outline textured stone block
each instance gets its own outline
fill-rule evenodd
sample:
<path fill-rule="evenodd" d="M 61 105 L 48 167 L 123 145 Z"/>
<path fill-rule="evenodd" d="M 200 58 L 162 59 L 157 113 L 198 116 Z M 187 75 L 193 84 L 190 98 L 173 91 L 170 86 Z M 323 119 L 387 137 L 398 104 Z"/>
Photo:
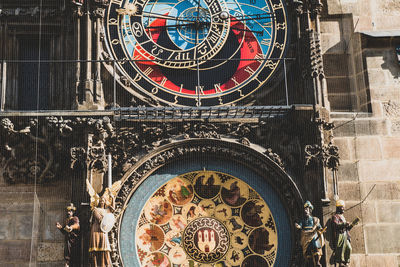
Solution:
<path fill-rule="evenodd" d="M 63 260 L 64 254 L 64 244 L 62 243 L 39 243 L 38 246 L 37 261 L 40 262 L 52 262 L 59 261 Z"/>
<path fill-rule="evenodd" d="M 340 31 L 340 22 L 337 20 L 321 20 L 321 24 L 320 26 L 321 32 L 322 34 L 331 33 L 336 33 Z"/>
<path fill-rule="evenodd" d="M 362 222 L 363 224 L 370 223 L 377 223 L 377 217 L 376 206 L 375 208 L 376 202 L 374 201 L 365 201 L 365 202 L 361 204 L 362 212 Z"/>
<path fill-rule="evenodd" d="M 359 200 L 360 198 L 360 192 L 359 183 L 355 182 L 339 182 L 339 194 L 342 199 L 349 200 Z"/>
<path fill-rule="evenodd" d="M 340 181 L 350 181 L 354 182 L 358 181 L 358 172 L 357 165 L 356 163 L 342 162 L 338 170 L 338 176 Z"/>
<path fill-rule="evenodd" d="M 389 84 L 388 76 L 386 74 L 385 70 L 381 69 L 368 69 L 367 73 L 368 77 L 369 84 L 370 86 L 375 88 L 376 89 L 381 88 L 385 85 Z"/>
<path fill-rule="evenodd" d="M 42 217 L 41 225 L 41 229 L 42 235 L 43 240 L 51 240 L 56 241 L 56 240 L 60 241 L 64 240 L 64 236 L 62 234 L 55 226 L 56 222 L 60 222 L 62 225 L 64 220 L 65 216 L 63 215 L 64 209 L 60 208 L 60 210 L 56 211 L 52 210 L 48 211 L 46 211 Z"/>
<path fill-rule="evenodd" d="M 380 201 L 376 203 L 376 207 L 377 217 L 379 223 L 400 223 L 400 201 L 394 201 L 386 202 L 388 201 L 381 202 L 383 201 Z"/>
<path fill-rule="evenodd" d="M 64 262 L 39 262 L 37 265 L 37 267 L 55 267 L 64 266 Z"/>
<path fill-rule="evenodd" d="M 392 120 L 391 122 L 390 133 L 393 135 L 400 136 L 400 120 Z"/>
<path fill-rule="evenodd" d="M 336 145 L 339 149 L 339 151 L 341 162 L 354 159 L 354 145 L 353 138 L 349 138 L 345 137 L 343 138 L 337 137 L 339 138 L 334 138 L 334 145 Z"/>
<path fill-rule="evenodd" d="M 392 182 L 388 182 L 386 183 L 361 183 L 360 185 L 360 189 L 362 198 L 366 197 L 369 192 L 371 191 L 370 195 L 368 197 L 368 201 L 379 200 L 399 200 L 400 198 L 400 187 L 399 183 Z M 376 184 L 376 185 L 372 192 L 371 190 L 373 188 L 374 184 Z"/>
<path fill-rule="evenodd" d="M 33 219 L 32 212 L 31 214 L 23 215 L 20 214 L 15 216 L 15 235 L 16 239 L 31 239 L 32 237 L 32 227 Z"/>
<path fill-rule="evenodd" d="M 382 54 L 382 51 L 372 50 L 368 50 L 365 52 L 365 56 L 366 66 L 369 70 L 374 69 L 380 69 L 383 67 L 381 66 L 385 64 L 385 61 Z"/>
<path fill-rule="evenodd" d="M 353 253 L 351 256 L 350 267 L 365 267 L 366 265 L 366 256 L 361 254 L 357 254 Z"/>
<path fill-rule="evenodd" d="M 336 76 L 334 77 L 343 76 L 348 76 L 349 74 L 348 65 L 349 61 L 348 56 L 347 54 L 325 54 L 323 57 L 325 74 L 329 77 Z"/>
<path fill-rule="evenodd" d="M 369 119 L 358 119 L 354 120 L 350 119 L 344 120 L 339 120 L 335 119 L 334 122 L 336 127 L 334 130 L 334 136 L 341 137 L 348 136 L 352 136 L 357 135 L 355 136 L 378 135 L 387 135 L 388 131 L 388 128 L 386 120 L 380 119 L 373 119 L 367 118 Z"/>
<path fill-rule="evenodd" d="M 383 111 L 382 103 L 379 101 L 372 101 L 371 104 L 371 108 L 374 116 L 377 117 L 383 117 L 384 114 Z"/>
<path fill-rule="evenodd" d="M 383 157 L 386 158 L 400 158 L 400 137 L 384 137 L 382 139 Z"/>
<path fill-rule="evenodd" d="M 6 240 L 0 240 L 0 258 L 3 263 L 9 262 L 13 263 L 20 262 L 29 262 L 30 256 L 30 250 L 31 244 L 30 240 L 16 240 L 12 241 Z"/>
<path fill-rule="evenodd" d="M 358 163 L 358 167 L 359 177 L 360 181 L 381 181 L 400 180 L 400 160 L 360 160 Z"/>
<path fill-rule="evenodd" d="M 14 226 L 13 228 L 14 223 L 13 216 L 10 214 L 3 213 L 0 218 L 0 240 L 7 240 L 11 239 L 14 235 Z"/>
<path fill-rule="evenodd" d="M 348 77 L 328 77 L 326 78 L 328 90 L 328 94 L 350 94 L 351 89 L 350 82 L 350 81 Z"/>
<path fill-rule="evenodd" d="M 395 255 L 366 255 L 366 267 L 375 267 L 379 266 L 383 267 L 385 266 L 389 267 L 390 266 L 397 267 L 398 265 L 397 260 Z"/>
<path fill-rule="evenodd" d="M 400 239 L 400 224 L 379 224 L 375 225 L 365 225 L 364 227 L 366 243 L 366 251 L 368 254 L 375 253 L 379 254 L 380 253 L 400 253 L 400 242 L 397 241 Z M 382 265 L 385 266 L 393 266 L 391 265 Z"/>
<path fill-rule="evenodd" d="M 365 242 L 364 238 L 363 227 L 360 225 L 356 225 L 358 226 L 353 227 L 350 232 L 351 236 L 351 242 L 353 250 L 353 253 L 365 253 Z"/>
<path fill-rule="evenodd" d="M 379 86 L 377 87 L 370 87 L 370 91 L 371 99 L 376 100 L 383 101 L 383 102 L 387 101 L 391 99 L 400 99 L 400 93 L 398 89 L 392 86 L 388 86 L 384 87 L 383 86 Z"/>
<path fill-rule="evenodd" d="M 339 0 L 328 0 L 327 3 L 328 3 L 327 8 L 328 6 L 328 13 L 332 15 L 333 14 L 341 14 L 342 12 L 341 5 L 341 1 Z"/>
<path fill-rule="evenodd" d="M 351 111 L 353 110 L 352 99 L 351 95 L 347 94 L 349 93 L 346 93 L 342 94 L 330 94 L 328 95 L 328 99 L 330 103 L 331 107 L 332 110 L 337 111 Z"/>
<path fill-rule="evenodd" d="M 345 41 L 341 39 L 341 35 L 339 34 L 321 34 L 321 42 L 322 52 L 323 54 L 328 53 L 334 53 L 336 54 L 341 53 L 339 54 L 344 53 L 345 49 L 346 49 L 346 45 Z"/>
<path fill-rule="evenodd" d="M 355 150 L 356 158 L 359 159 L 381 159 L 382 157 L 381 146 L 379 137 L 369 136 L 363 136 L 355 138 Z"/>

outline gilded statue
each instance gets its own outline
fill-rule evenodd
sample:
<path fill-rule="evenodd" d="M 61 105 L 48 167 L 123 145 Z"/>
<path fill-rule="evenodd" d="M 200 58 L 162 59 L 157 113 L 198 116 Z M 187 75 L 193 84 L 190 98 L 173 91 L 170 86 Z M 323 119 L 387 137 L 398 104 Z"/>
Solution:
<path fill-rule="evenodd" d="M 115 200 L 116 195 L 121 186 L 121 181 L 117 181 L 110 187 L 106 188 L 102 196 L 101 197 L 97 194 L 88 180 L 86 180 L 87 190 L 91 197 L 90 204 L 92 212 L 90 222 L 91 223 L 90 232 L 89 254 L 90 267 L 112 267 L 111 257 L 110 254 L 111 250 L 108 233 L 113 227 L 116 220 L 114 216 Z"/>

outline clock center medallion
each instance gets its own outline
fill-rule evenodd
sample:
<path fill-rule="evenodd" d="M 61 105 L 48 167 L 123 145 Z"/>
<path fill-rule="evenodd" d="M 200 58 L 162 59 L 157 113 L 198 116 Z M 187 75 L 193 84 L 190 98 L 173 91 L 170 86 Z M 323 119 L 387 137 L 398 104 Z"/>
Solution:
<path fill-rule="evenodd" d="M 211 24 L 211 19 L 210 14 L 207 10 L 203 8 L 192 7 L 184 10 L 179 16 L 178 25 L 177 30 L 183 40 L 192 44 L 197 44 L 201 42 L 206 38 L 210 28 Z"/>
<path fill-rule="evenodd" d="M 215 218 L 205 217 L 201 217 L 190 222 L 185 229 L 183 235 L 183 245 L 187 255 L 196 261 L 204 263 L 213 263 L 223 258 L 229 249 L 230 241 L 229 233 L 225 225 Z"/>

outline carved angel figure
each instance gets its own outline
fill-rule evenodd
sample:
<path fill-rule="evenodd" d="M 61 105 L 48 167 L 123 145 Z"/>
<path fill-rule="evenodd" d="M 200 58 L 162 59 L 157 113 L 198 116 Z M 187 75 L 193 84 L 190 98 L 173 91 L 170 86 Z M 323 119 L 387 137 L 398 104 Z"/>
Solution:
<path fill-rule="evenodd" d="M 110 254 L 111 250 L 108 233 L 112 228 L 115 222 L 115 218 L 113 214 L 115 205 L 115 197 L 122 184 L 120 180 L 116 182 L 109 188 L 106 188 L 105 191 L 101 197 L 97 194 L 88 180 L 86 180 L 87 190 L 91 197 L 90 204 L 92 212 L 90 221 L 91 223 L 89 248 L 90 258 L 90 266 L 95 267 L 110 267 L 112 266 Z"/>

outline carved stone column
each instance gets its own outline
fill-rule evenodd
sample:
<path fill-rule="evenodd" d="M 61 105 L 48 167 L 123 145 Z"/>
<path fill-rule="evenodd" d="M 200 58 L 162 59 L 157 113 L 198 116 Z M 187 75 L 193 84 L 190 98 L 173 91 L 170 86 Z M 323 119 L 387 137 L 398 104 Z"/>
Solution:
<path fill-rule="evenodd" d="M 82 11 L 82 4 L 78 2 L 74 1 L 72 1 L 73 6 L 72 7 L 73 16 L 74 22 L 74 41 L 75 45 L 74 58 L 76 60 L 75 67 L 76 67 L 75 72 L 75 97 L 73 105 L 74 108 L 77 109 L 79 105 L 79 101 L 80 97 L 79 98 L 80 90 L 79 92 L 81 69 L 81 39 L 80 41 L 81 35 L 81 18 L 83 14 Z"/>
<path fill-rule="evenodd" d="M 93 17 L 95 25 L 95 58 L 96 62 L 94 63 L 95 67 L 94 76 L 94 102 L 100 106 L 100 107 L 104 107 L 105 104 L 104 101 L 103 85 L 101 79 L 101 67 L 100 56 L 102 51 L 101 42 L 104 37 L 104 33 L 102 31 L 102 26 L 104 15 L 105 8 L 103 6 L 97 5 L 93 11 Z"/>
<path fill-rule="evenodd" d="M 326 78 L 324 72 L 322 54 L 320 38 L 321 33 L 320 28 L 320 16 L 323 6 L 320 0 L 311 0 L 310 6 L 311 8 L 311 19 L 313 19 L 314 28 L 313 30 L 314 32 L 312 40 L 313 41 L 311 51 L 312 63 L 312 67 L 313 77 L 315 81 L 318 94 L 318 104 L 326 109 L 330 110 L 330 104 L 328 98 L 327 85 Z"/>

